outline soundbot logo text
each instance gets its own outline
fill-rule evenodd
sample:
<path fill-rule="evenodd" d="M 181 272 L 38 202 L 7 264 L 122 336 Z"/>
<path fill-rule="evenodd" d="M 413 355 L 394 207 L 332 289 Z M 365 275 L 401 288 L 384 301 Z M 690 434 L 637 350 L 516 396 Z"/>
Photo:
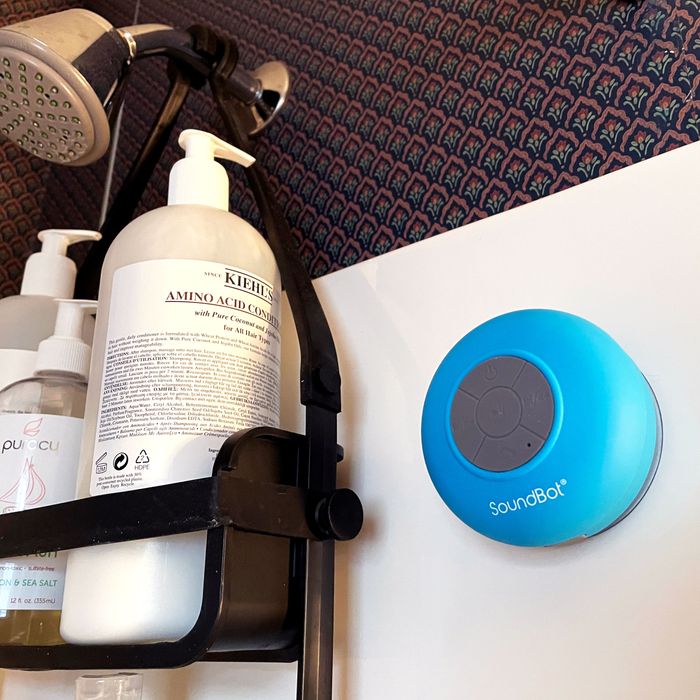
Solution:
<path fill-rule="evenodd" d="M 553 484 L 555 485 L 545 489 L 540 487 L 532 489 L 527 495 L 505 501 L 498 502 L 492 501 L 488 504 L 491 512 L 494 517 L 526 509 L 532 508 L 557 499 L 566 496 L 563 487 L 567 485 L 567 480 L 563 478 Z"/>

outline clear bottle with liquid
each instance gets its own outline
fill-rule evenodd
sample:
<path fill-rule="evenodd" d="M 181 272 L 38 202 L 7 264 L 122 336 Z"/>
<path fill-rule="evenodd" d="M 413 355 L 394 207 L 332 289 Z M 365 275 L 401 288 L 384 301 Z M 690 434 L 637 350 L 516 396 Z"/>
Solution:
<path fill-rule="evenodd" d="M 60 300 L 54 335 L 40 343 L 33 377 L 10 384 L 0 394 L 0 514 L 74 500 L 89 369 L 90 347 L 81 339 L 85 309 L 95 309 L 96 302 Z M 67 553 L 62 552 L 40 552 L 35 555 L 0 561 L 0 644 L 48 645 L 62 643 L 59 631 Z"/>

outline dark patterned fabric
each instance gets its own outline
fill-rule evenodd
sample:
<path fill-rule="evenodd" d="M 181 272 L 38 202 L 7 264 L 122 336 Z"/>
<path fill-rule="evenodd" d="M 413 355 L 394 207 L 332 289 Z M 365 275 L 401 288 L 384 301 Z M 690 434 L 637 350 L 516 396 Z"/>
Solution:
<path fill-rule="evenodd" d="M 1 140 L 0 145 L 0 297 L 16 293 L 19 288 L 25 259 L 38 245 L 35 235 L 43 218 L 41 209 L 45 191 L 44 183 L 50 167 L 43 161 L 32 157 L 10 143 Z M 0 0 L 0 25 L 23 21 L 36 16 L 65 9 L 75 3 L 56 0 Z"/>
<path fill-rule="evenodd" d="M 167 0 L 142 0 L 139 21 L 167 22 L 182 27 L 204 22 L 238 38 L 242 63 L 250 67 L 272 58 L 284 60 L 292 71 L 293 91 L 284 113 L 260 139 L 260 157 L 270 173 L 310 272 L 320 275 L 577 184 L 699 138 L 700 0 L 659 1 L 569 0 L 526 2 L 519 0 L 380 1 L 294 0 L 205 0 L 177 3 Z M 76 169 L 51 167 L 44 223 L 95 226 L 104 162 L 93 167 Z M 117 182 L 134 155 L 164 92 L 163 63 L 153 61 L 135 66 L 120 144 Z M 192 94 L 178 125 L 221 130 L 221 123 L 207 93 Z M 164 204 L 168 171 L 179 152 L 173 144 L 143 196 L 142 210 Z M 91 0 L 89 6 L 118 25 L 131 23 L 134 3 Z M 256 223 L 257 214 L 239 171 L 234 169 L 232 207 Z"/>

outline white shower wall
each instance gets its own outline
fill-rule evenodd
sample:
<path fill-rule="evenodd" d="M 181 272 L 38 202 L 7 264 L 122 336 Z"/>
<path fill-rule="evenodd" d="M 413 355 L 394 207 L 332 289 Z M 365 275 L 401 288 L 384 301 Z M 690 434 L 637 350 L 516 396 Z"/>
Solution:
<path fill-rule="evenodd" d="M 338 700 L 508 698 L 587 700 L 700 697 L 700 604 L 697 592 L 700 587 L 700 449 L 696 437 L 700 423 L 700 176 L 700 144 L 693 144 L 552 196 L 321 278 L 315 282 L 336 337 L 344 385 L 340 438 L 348 455 L 341 467 L 341 483 L 350 485 L 363 497 L 367 524 L 358 540 L 338 545 L 335 696 Z M 510 310 L 535 307 L 556 308 L 579 314 L 606 329 L 636 361 L 654 388 L 664 420 L 664 449 L 656 481 L 638 509 L 619 526 L 587 542 L 544 550 L 518 549 L 486 540 L 464 526 L 445 507 L 431 485 L 421 455 L 419 426 L 424 393 L 440 360 L 459 338 L 483 321 Z M 294 665 L 198 664 L 181 670 L 145 672 L 145 700 L 292 700 L 295 686 Z M 4 673 L 1 697 L 13 700 L 70 699 L 75 673 Z M 291 317 L 286 313 L 284 428 L 298 429 L 296 348 L 290 338 Z"/>

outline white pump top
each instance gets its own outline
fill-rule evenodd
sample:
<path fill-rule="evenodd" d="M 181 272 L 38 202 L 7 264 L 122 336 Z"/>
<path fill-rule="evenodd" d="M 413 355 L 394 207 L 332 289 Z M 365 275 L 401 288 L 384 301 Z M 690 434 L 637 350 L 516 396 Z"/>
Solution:
<path fill-rule="evenodd" d="M 38 237 L 42 244 L 42 250 L 30 256 L 26 264 L 20 294 L 47 296 L 55 298 L 69 298 L 73 296 L 77 270 L 75 262 L 66 256 L 68 246 L 74 243 L 82 241 L 99 241 L 102 235 L 96 231 L 80 230 L 47 229 L 39 232 Z"/>
<path fill-rule="evenodd" d="M 176 162 L 171 170 L 169 182 L 168 205 L 185 204 L 205 205 L 229 211 L 229 182 L 227 173 L 223 166 L 213 159 L 220 158 L 232 161 L 248 167 L 256 161 L 252 156 L 207 132 L 194 129 L 188 129 L 181 132 L 177 143 L 185 150 L 186 157 Z"/>
<path fill-rule="evenodd" d="M 69 373 L 87 381 L 90 367 L 90 357 L 91 347 L 82 339 L 84 318 L 86 311 L 93 311 L 97 309 L 97 301 L 88 300 L 59 299 L 54 334 L 40 343 L 38 347 L 36 366 L 34 372 L 35 376 L 55 372 Z"/>

